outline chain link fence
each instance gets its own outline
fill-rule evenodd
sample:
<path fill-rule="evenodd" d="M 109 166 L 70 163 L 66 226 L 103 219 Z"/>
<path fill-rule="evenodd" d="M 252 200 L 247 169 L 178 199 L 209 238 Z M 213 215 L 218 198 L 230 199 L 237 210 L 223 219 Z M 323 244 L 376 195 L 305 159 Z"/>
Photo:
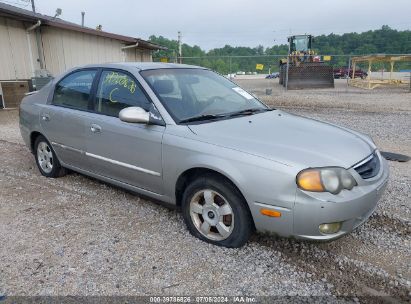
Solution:
<path fill-rule="evenodd" d="M 154 61 L 177 62 L 209 68 L 221 74 L 233 79 L 269 79 L 274 83 L 278 82 L 279 87 L 284 90 L 297 89 L 333 88 L 346 91 L 350 88 L 376 89 L 393 88 L 400 90 L 411 91 L 410 77 L 411 73 L 411 55 L 392 55 L 396 56 L 408 56 L 410 59 L 394 63 L 391 71 L 391 63 L 382 61 L 369 62 L 365 61 L 357 62 L 353 67 L 353 55 L 321 54 L 323 55 L 311 55 L 311 58 L 306 58 L 294 56 L 280 55 L 229 56 L 182 57 L 154 58 Z"/>

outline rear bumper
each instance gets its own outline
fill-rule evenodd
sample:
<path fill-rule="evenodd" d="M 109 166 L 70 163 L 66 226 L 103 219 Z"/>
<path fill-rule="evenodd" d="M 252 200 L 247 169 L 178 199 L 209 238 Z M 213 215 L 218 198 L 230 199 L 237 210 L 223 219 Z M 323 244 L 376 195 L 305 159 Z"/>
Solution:
<path fill-rule="evenodd" d="M 19 126 L 21 136 L 26 146 L 31 150 L 30 135 L 30 131 L 27 127 L 26 125 L 22 124 L 21 120 Z"/>

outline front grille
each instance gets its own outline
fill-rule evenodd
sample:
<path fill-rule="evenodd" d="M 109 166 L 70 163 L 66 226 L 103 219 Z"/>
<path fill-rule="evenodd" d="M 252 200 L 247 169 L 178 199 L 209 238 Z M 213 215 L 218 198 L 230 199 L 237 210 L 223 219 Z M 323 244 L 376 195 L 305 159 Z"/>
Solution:
<path fill-rule="evenodd" d="M 360 162 L 358 165 L 354 166 L 354 168 L 360 176 L 364 179 L 368 179 L 374 177 L 379 173 L 380 167 L 380 162 L 378 157 L 376 153 L 375 152 L 364 162 Z"/>

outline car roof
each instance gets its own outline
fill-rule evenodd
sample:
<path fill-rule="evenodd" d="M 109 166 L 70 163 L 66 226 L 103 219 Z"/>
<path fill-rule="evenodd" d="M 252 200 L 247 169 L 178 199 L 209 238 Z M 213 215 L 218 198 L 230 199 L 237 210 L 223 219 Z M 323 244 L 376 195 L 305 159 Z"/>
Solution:
<path fill-rule="evenodd" d="M 92 64 L 81 67 L 84 68 L 94 67 L 113 68 L 136 68 L 140 70 L 164 69 L 170 69 L 168 68 L 179 69 L 188 69 L 186 68 L 195 69 L 205 69 L 202 67 L 192 65 L 180 64 L 173 63 L 151 62 L 120 62 L 118 63 L 93 64 Z"/>

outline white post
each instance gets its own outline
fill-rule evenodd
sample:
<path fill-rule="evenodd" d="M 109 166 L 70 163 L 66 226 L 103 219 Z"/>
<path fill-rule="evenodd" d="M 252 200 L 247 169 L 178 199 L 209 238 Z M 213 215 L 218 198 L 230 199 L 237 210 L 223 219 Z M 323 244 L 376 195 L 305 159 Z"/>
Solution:
<path fill-rule="evenodd" d="M 182 38 L 181 31 L 178 31 L 178 39 L 179 55 L 179 62 L 181 65 L 182 61 Z"/>
<path fill-rule="evenodd" d="M 347 80 L 346 91 L 348 91 L 349 81 L 350 77 L 351 63 L 351 56 L 349 57 L 348 68 L 348 75 Z"/>

